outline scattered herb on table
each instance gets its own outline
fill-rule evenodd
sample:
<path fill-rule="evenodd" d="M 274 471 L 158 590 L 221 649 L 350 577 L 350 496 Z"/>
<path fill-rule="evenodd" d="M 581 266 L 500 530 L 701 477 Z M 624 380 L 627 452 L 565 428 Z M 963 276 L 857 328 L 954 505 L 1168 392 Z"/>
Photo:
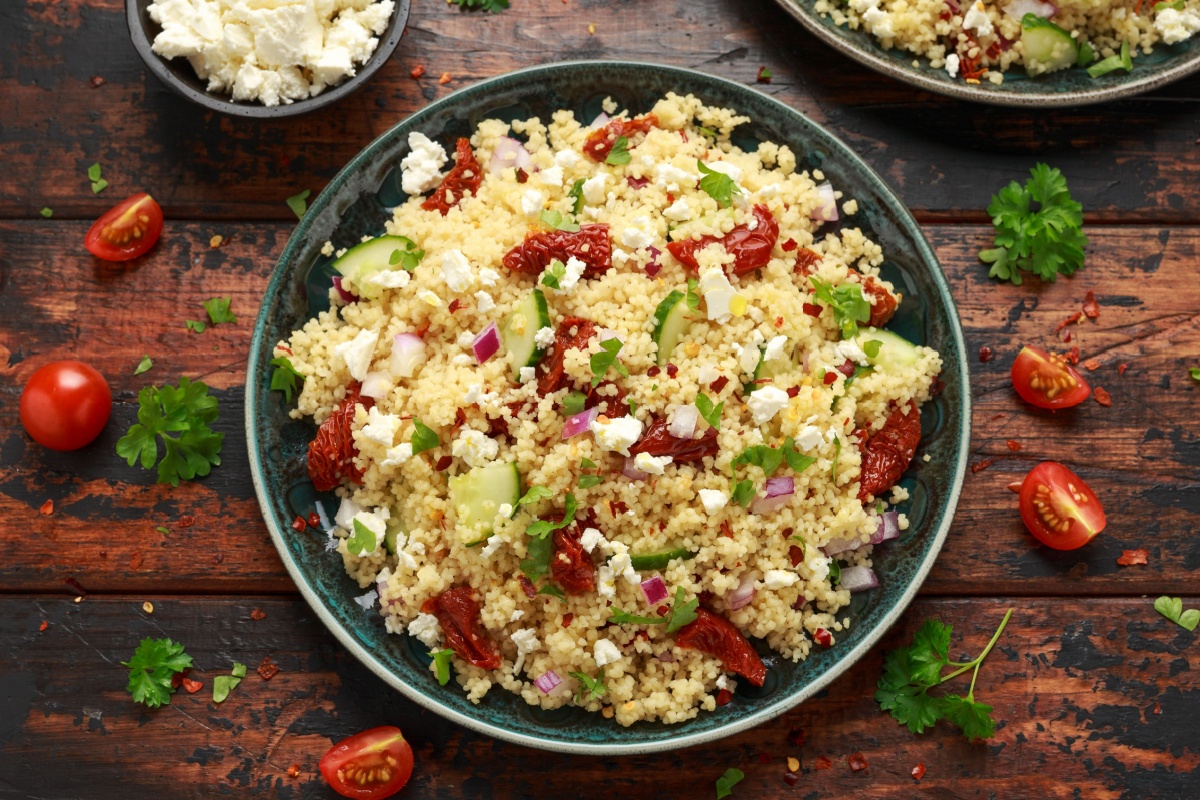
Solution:
<path fill-rule="evenodd" d="M 849 339 L 858 335 L 858 324 L 868 322 L 871 314 L 871 304 L 863 295 L 860 283 L 847 283 L 835 286 L 813 275 L 810 279 L 816 298 L 827 305 L 833 310 L 835 324 L 839 327 L 843 339 Z"/>
<path fill-rule="evenodd" d="M 625 165 L 630 163 L 631 159 L 631 155 L 628 149 L 628 139 L 623 136 L 618 136 L 605 160 L 606 165 Z"/>
<path fill-rule="evenodd" d="M 97 194 L 106 188 L 110 183 L 101 177 L 102 169 L 100 163 L 95 163 L 87 169 L 87 175 L 91 183 L 91 187 L 94 194 Z"/>
<path fill-rule="evenodd" d="M 233 689 L 237 687 L 245 676 L 247 671 L 246 665 L 235 661 L 230 675 L 217 675 L 213 681 L 213 702 L 219 704 L 225 700 Z"/>
<path fill-rule="evenodd" d="M 207 475 L 213 466 L 219 465 L 224 434 L 213 432 L 209 427 L 218 417 L 217 399 L 208 394 L 209 387 L 200 381 L 193 382 L 181 376 L 178 388 L 167 385 L 160 387 L 149 386 L 142 389 L 138 397 L 139 405 L 138 420 L 117 443 L 116 451 L 131 466 L 140 459 L 141 466 L 146 469 L 153 467 L 158 457 L 157 439 L 162 438 L 166 452 L 158 467 L 158 482 L 177 486 L 179 481 Z"/>
<path fill-rule="evenodd" d="M 186 319 L 185 322 L 185 326 L 187 330 L 197 333 L 202 333 L 207 329 L 207 325 L 204 321 Z"/>
<path fill-rule="evenodd" d="M 717 800 L 719 800 L 732 794 L 732 787 L 744 779 L 744 774 L 741 770 L 734 768 L 729 768 L 715 782 Z"/>
<path fill-rule="evenodd" d="M 150 370 L 153 366 L 153 362 L 148 355 L 144 355 L 140 361 L 133 374 L 138 375 L 142 374 Z"/>
<path fill-rule="evenodd" d="M 285 394 L 285 401 L 291 403 L 293 394 L 299 391 L 297 384 L 304 381 L 304 376 L 296 371 L 287 357 L 281 356 L 272 359 L 269 363 L 275 367 L 272 373 L 270 385 L 270 390 L 281 391 Z"/>
<path fill-rule="evenodd" d="M 53 210 L 49 207 L 43 207 L 40 211 L 41 216 L 48 219 L 53 216 Z"/>
<path fill-rule="evenodd" d="M 436 675 L 439 685 L 445 686 L 449 682 L 451 675 L 451 659 L 454 653 L 453 649 L 443 649 L 429 652 L 435 666 Z"/>
<path fill-rule="evenodd" d="M 1191 367 L 1189 370 L 1189 374 L 1192 379 L 1200 383 L 1200 367 Z"/>
<path fill-rule="evenodd" d="M 618 354 L 623 345 L 620 339 L 612 338 L 599 343 L 603 351 L 590 356 L 590 364 L 593 375 L 591 386 L 597 386 L 602 381 L 604 376 L 610 367 L 614 368 L 624 377 L 629 377 L 629 370 L 618 360 Z"/>
<path fill-rule="evenodd" d="M 193 663 L 192 657 L 186 653 L 183 645 L 175 642 L 169 638 L 157 639 L 146 638 L 141 641 L 129 662 L 121 662 L 130 672 L 127 688 L 134 700 L 152 708 L 170 703 L 170 697 L 177 689 L 171 684 L 174 676 L 190 668 Z"/>
<path fill-rule="evenodd" d="M 303 217 L 307 210 L 307 200 L 311 194 L 311 190 L 305 189 L 300 192 L 292 196 L 287 198 L 285 202 L 297 217 L 299 219 Z"/>
<path fill-rule="evenodd" d="M 570 672 L 569 675 L 579 681 L 580 687 L 576 694 L 576 698 L 577 702 L 582 702 L 586 699 L 588 701 L 599 698 L 607 693 L 607 688 L 603 681 L 603 672 L 593 678 L 581 672 Z"/>
<path fill-rule="evenodd" d="M 230 311 L 231 298 L 227 297 L 213 297 L 203 302 L 203 306 L 208 314 L 211 324 L 215 325 L 223 323 L 237 323 L 237 316 Z"/>
<path fill-rule="evenodd" d="M 1155 600 L 1154 605 L 1155 610 L 1171 621 L 1190 631 L 1195 631 L 1200 622 L 1200 609 L 1191 609 L 1183 610 L 1181 599 L 1162 596 Z"/>
<path fill-rule="evenodd" d="M 413 417 L 414 430 L 411 438 L 412 452 L 414 456 L 440 446 L 440 438 L 437 433 L 421 422 L 417 417 Z"/>
<path fill-rule="evenodd" d="M 699 180 L 699 187 L 717 202 L 719 207 L 726 208 L 732 205 L 733 194 L 741 194 L 742 190 L 729 175 L 712 169 L 701 161 L 697 159 L 697 166 L 703 177 Z"/>
<path fill-rule="evenodd" d="M 773 77 L 772 71 L 767 66 L 761 66 L 758 70 L 756 77 L 756 82 L 766 84 L 770 84 Z"/>
<path fill-rule="evenodd" d="M 510 4 L 510 0 L 448 0 L 448 2 L 457 5 L 466 10 L 472 10 L 494 12 L 509 8 Z"/>

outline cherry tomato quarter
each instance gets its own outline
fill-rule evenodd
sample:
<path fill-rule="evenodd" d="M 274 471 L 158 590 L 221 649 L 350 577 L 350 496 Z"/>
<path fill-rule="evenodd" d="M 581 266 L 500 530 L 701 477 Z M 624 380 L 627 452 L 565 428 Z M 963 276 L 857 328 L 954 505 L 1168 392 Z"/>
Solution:
<path fill-rule="evenodd" d="M 77 450 L 92 442 L 104 428 L 110 416 L 112 404 L 110 388 L 102 374 L 90 366 L 79 361 L 69 360 L 48 363 L 34 372 L 25 385 L 20 400 L 20 416 L 24 428 L 35 441 L 48 448 L 61 451 Z"/>
<path fill-rule="evenodd" d="M 407 783 L 413 771 L 413 752 L 399 728 L 392 726 L 381 726 L 354 735 L 334 745 L 320 760 L 319 769 L 331 787 L 345 797 L 361 800 L 382 800 L 400 791 Z"/>
<path fill-rule="evenodd" d="M 1056 409 L 1071 407 L 1080 404 L 1090 396 L 1090 387 L 1081 375 L 1070 365 L 1065 357 L 1048 353 L 1032 346 L 1024 346 L 1014 362 L 1011 373 L 1014 389 L 1023 400 L 1039 408 Z"/>
<path fill-rule="evenodd" d="M 1102 531 L 1107 523 L 1101 503 L 1093 490 L 1068 468 L 1056 462 L 1047 461 L 1036 466 L 1024 479 L 1019 494 L 1020 513 L 1026 526 L 1033 536 L 1049 547 L 1060 550 L 1071 550 L 1081 547 Z"/>
<path fill-rule="evenodd" d="M 123 261 L 133 259 L 147 252 L 159 238 L 163 225 L 163 214 L 159 205 L 148 193 L 138 193 L 127 198 L 116 205 L 99 218 L 91 227 L 85 237 L 85 246 L 96 257 L 109 261 Z"/>

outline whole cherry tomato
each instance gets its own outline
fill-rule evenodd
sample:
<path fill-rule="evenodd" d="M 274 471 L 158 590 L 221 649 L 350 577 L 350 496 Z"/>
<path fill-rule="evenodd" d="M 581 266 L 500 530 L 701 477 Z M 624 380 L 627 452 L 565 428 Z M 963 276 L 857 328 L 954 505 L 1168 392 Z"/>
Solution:
<path fill-rule="evenodd" d="M 111 413 L 112 399 L 108 383 L 100 372 L 80 361 L 67 360 L 48 363 L 36 370 L 26 383 L 20 399 L 20 416 L 24 428 L 35 441 L 51 449 L 65 451 L 79 449 L 93 441 L 105 427 Z"/>

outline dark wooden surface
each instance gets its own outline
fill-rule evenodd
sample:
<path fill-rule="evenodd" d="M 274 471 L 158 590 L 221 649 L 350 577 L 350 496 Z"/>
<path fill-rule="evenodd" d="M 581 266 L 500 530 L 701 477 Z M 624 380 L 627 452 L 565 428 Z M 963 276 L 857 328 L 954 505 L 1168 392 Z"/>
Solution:
<path fill-rule="evenodd" d="M 419 759 L 409 798 L 712 797 L 714 779 L 729 765 L 747 772 L 734 797 L 858 798 L 1073 798 L 1193 800 L 1200 796 L 1198 639 L 1152 611 L 1152 598 L 1166 592 L 1200 605 L 1200 395 L 1186 368 L 1200 363 L 1200 186 L 1194 177 L 1200 120 L 1200 78 L 1138 98 L 1083 110 L 1020 112 L 948 101 L 878 77 L 817 43 L 769 0 L 520 0 L 499 16 L 464 14 L 438 0 L 419 0 L 396 56 L 362 92 L 319 116 L 261 124 L 204 114 L 171 95 L 145 72 L 129 44 L 119 0 L 48 0 L 0 6 L 0 440 L 0 798 L 280 797 L 328 798 L 315 764 L 330 742 L 373 724 L 399 724 L 413 741 Z M 826 125 L 860 152 L 913 208 L 944 265 L 967 333 L 975 407 L 972 461 L 992 464 L 968 477 L 952 533 L 921 595 L 882 649 L 904 642 L 929 614 L 955 625 L 955 653 L 979 650 L 1006 607 L 1018 609 L 977 690 L 1004 722 L 991 743 L 969 746 L 947 728 L 916 738 L 881 713 L 870 697 L 882 663 L 878 649 L 817 698 L 774 722 L 714 745 L 669 754 L 623 759 L 572 758 L 523 750 L 464 731 L 401 699 L 345 654 L 309 613 L 272 552 L 251 492 L 241 430 L 243 376 L 250 328 L 265 281 L 295 221 L 283 199 L 306 187 L 316 192 L 362 146 L 403 116 L 464 85 L 522 65 L 585 57 L 652 60 L 694 67 L 749 84 L 762 64 L 776 75 L 768 91 Z M 989 281 L 974 256 L 989 239 L 984 210 L 990 194 L 1039 160 L 1062 168 L 1086 211 L 1092 244 L 1084 272 L 1054 285 L 1011 287 Z M 138 388 L 182 375 L 209 382 L 220 400 L 225 462 L 207 479 L 171 489 L 117 459 L 112 445 L 134 418 Z M 16 411 L 21 385 L 42 362 L 80 357 L 104 371 L 114 390 L 114 418 L 97 443 L 75 454 L 50 453 L 25 438 Z M 1036 546 L 1024 531 L 1006 485 L 1045 457 L 1071 464 L 1103 496 L 1110 527 L 1084 550 L 1058 554 Z M 1078 308 L 1090 288 L 1101 302 L 1101 318 L 1071 329 L 1084 357 L 1102 362 L 1088 377 L 1113 395 L 1110 409 L 1090 401 L 1069 414 L 1036 414 L 1013 396 L 1006 376 L 1021 343 L 1062 348 L 1053 328 Z M 122 196 L 144 188 L 161 200 L 169 218 L 162 241 L 149 256 L 122 267 L 97 262 L 80 245 L 90 220 Z M 175 637 L 195 656 L 205 691 L 151 712 L 130 703 L 119 666 L 144 635 Z M 252 674 L 225 704 L 211 705 L 211 678 L 235 659 L 252 665 L 269 653 L 284 669 L 269 683 Z M 212 295 L 230 295 L 241 322 L 195 336 L 182 327 Z M 97 160 L 112 186 L 93 197 L 84 172 Z M 1117 566 L 1122 548 L 1148 549 L 1148 566 Z M 782 782 L 787 755 L 802 760 L 803 777 L 794 789 Z M 844 758 L 860 749 L 870 770 L 851 774 Z M 143 353 L 156 361 L 152 373 L 131 375 Z M 796 726 L 808 734 L 802 749 L 786 742 Z M 918 761 L 929 770 L 920 784 L 908 775 Z M 985 364 L 973 357 L 984 344 L 997 354 Z M 418 83 L 407 75 L 419 63 L 428 71 Z M 68 578 L 88 591 L 78 604 Z"/>

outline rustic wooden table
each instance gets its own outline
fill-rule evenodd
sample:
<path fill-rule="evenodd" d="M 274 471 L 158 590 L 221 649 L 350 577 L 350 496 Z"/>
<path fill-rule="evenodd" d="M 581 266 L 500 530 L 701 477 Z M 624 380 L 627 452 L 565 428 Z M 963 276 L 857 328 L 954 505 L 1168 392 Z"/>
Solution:
<path fill-rule="evenodd" d="M 1200 642 L 1153 611 L 1152 598 L 1166 593 L 1200 605 L 1200 394 L 1187 372 L 1200 358 L 1198 319 L 1200 77 L 1134 100 L 1078 110 L 1022 112 L 951 102 L 878 77 L 819 44 L 769 0 L 519 0 L 499 15 L 466 14 L 440 0 L 418 0 L 399 50 L 365 90 L 323 114 L 268 124 L 206 114 L 175 97 L 146 73 L 129 43 L 120 0 L 9 0 L 0 14 L 0 469 L 0 798 L 280 797 L 331 798 L 315 766 L 331 742 L 374 724 L 398 724 L 414 744 L 418 766 L 404 798 L 712 797 L 714 779 L 729 765 L 745 770 L 736 798 L 1200 798 Z M 987 363 L 973 359 L 973 462 L 951 536 L 918 600 L 886 642 L 815 699 L 760 728 L 705 747 L 633 758 L 580 758 L 523 750 L 458 728 L 400 698 L 348 656 L 312 616 L 275 556 L 253 498 L 243 444 L 242 397 L 249 333 L 265 282 L 296 220 L 283 200 L 305 187 L 315 192 L 370 139 L 433 99 L 520 65 L 581 57 L 641 59 L 689 66 L 750 84 L 763 64 L 775 73 L 765 90 L 827 126 L 865 157 L 915 212 L 945 267 L 973 355 L 985 345 L 996 354 Z M 1017 611 L 977 690 L 1002 721 L 993 741 L 971 746 L 947 726 L 915 737 L 880 712 L 871 697 L 884 650 L 905 640 L 931 614 L 955 626 L 954 652 L 978 651 L 1008 606 Z M 1015 287 L 990 281 L 975 254 L 989 241 L 988 196 L 1039 160 L 1061 168 L 1087 213 L 1088 264 L 1074 279 Z M 220 399 L 225 462 L 206 479 L 171 488 L 116 458 L 113 444 L 134 419 L 138 388 L 181 375 L 204 378 Z M 79 453 L 53 453 L 30 442 L 18 422 L 18 397 L 25 380 L 42 362 L 81 357 L 106 374 L 114 392 L 113 419 L 99 440 Z M 1072 464 L 1103 497 L 1110 526 L 1085 549 L 1061 554 L 1036 546 L 1025 533 L 1006 485 L 1046 457 Z M 1030 410 L 1010 391 L 1008 368 L 1022 343 L 1061 348 L 1055 325 L 1079 309 L 1089 288 L 1102 305 L 1099 318 L 1071 329 L 1083 356 L 1101 363 L 1089 378 L 1112 393 L 1111 408 L 1091 402 L 1057 416 Z M 169 221 L 153 254 L 124 267 L 93 260 L 81 246 L 90 221 L 117 199 L 141 189 L 155 194 Z M 152 712 L 130 702 L 121 667 L 141 637 L 167 635 L 185 643 L 207 688 Z M 283 669 L 270 683 L 253 674 L 219 707 L 208 693 L 212 675 L 235 659 L 253 665 L 269 654 Z M 240 323 L 189 335 L 182 323 L 211 295 L 230 295 Z M 101 162 L 111 188 L 93 197 L 85 171 Z M 1117 566 L 1123 548 L 1147 548 L 1148 566 Z M 803 763 L 799 786 L 783 783 L 789 755 Z M 870 769 L 852 773 L 845 758 L 858 750 Z M 153 373 L 132 375 L 143 353 L 154 357 Z M 920 784 L 909 773 L 919 761 L 928 769 Z M 806 732 L 803 747 L 788 742 L 794 728 Z"/>

